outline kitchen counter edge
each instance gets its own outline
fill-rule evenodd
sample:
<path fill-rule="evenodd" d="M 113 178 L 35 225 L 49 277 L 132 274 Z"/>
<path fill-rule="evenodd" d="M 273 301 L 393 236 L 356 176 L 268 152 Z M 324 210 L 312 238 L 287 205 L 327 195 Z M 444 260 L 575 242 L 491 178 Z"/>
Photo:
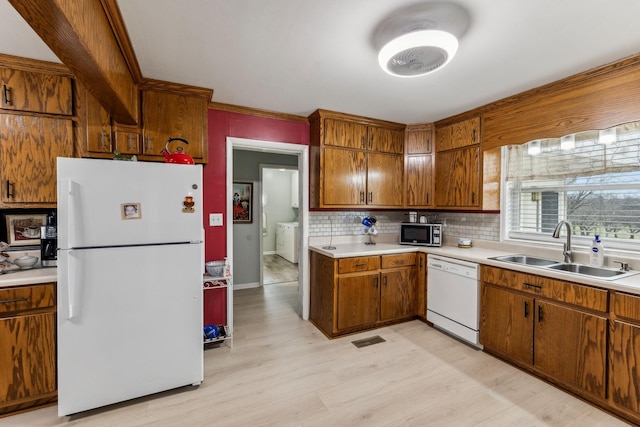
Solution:
<path fill-rule="evenodd" d="M 10 287 L 46 283 L 57 282 L 57 269 L 54 267 L 48 267 L 44 268 L 37 268 L 26 270 L 10 270 L 1 275 L 0 276 L 0 289 Z"/>
<path fill-rule="evenodd" d="M 309 245 L 309 249 L 332 258 L 358 257 L 416 252 L 439 255 L 490 266 L 557 279 L 569 282 L 597 287 L 605 289 L 624 292 L 640 296 L 640 271 L 638 274 L 614 280 L 606 280 L 552 270 L 540 267 L 528 266 L 490 259 L 494 257 L 515 254 L 511 251 L 503 251 L 481 247 L 461 248 L 454 246 L 430 247 L 402 245 L 389 243 L 380 243 L 376 245 L 367 245 L 360 243 L 334 244 L 335 250 L 325 249 L 322 245 Z"/>

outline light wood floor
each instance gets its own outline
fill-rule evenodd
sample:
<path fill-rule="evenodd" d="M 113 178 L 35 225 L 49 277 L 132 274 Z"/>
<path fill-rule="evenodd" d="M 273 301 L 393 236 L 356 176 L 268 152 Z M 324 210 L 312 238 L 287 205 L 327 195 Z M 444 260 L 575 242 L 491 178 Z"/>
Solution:
<path fill-rule="evenodd" d="M 298 265 L 290 262 L 279 255 L 273 254 L 263 256 L 263 285 L 277 284 L 295 281 L 297 281 L 299 272 Z"/>
<path fill-rule="evenodd" d="M 312 324 L 296 317 L 297 283 L 235 291 L 235 348 L 221 347 L 205 350 L 205 382 L 198 388 L 188 387 L 69 417 L 57 418 L 55 406 L 0 420 L 0 426 L 56 426 L 60 425 L 115 426 L 394 426 L 617 426 L 625 423 L 555 388 L 488 355 L 467 346 L 418 321 L 414 321 L 329 341 Z M 386 342 L 357 349 L 350 341 L 379 334 Z"/>

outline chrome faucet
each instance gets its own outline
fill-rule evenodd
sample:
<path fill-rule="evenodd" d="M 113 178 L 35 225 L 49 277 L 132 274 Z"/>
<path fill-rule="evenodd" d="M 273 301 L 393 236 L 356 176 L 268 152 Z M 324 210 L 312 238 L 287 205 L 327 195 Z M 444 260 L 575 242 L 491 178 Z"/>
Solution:
<path fill-rule="evenodd" d="M 571 223 L 565 220 L 561 220 L 557 225 L 552 235 L 555 239 L 560 237 L 560 233 L 563 225 L 566 225 L 567 233 L 567 238 L 566 243 L 564 243 L 563 251 L 564 259 L 564 263 L 572 263 L 571 236 Z"/>

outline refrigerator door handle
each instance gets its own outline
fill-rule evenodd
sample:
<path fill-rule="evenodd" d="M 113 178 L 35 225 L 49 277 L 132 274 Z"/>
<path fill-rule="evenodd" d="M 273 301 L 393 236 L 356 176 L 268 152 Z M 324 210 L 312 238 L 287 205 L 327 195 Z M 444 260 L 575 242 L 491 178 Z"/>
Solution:
<path fill-rule="evenodd" d="M 68 290 L 67 288 L 68 296 L 68 314 L 67 319 L 70 320 L 74 318 L 75 314 L 75 305 L 76 283 L 76 279 L 75 275 L 72 270 L 72 259 L 73 251 L 69 251 L 67 259 L 67 278 Z"/>
<path fill-rule="evenodd" d="M 66 283 L 66 304 L 59 304 L 59 310 L 62 311 L 66 307 L 66 313 L 60 313 L 62 318 L 66 320 L 70 320 L 73 319 L 76 313 L 76 308 L 74 303 L 76 290 L 75 281 L 76 281 L 74 276 L 71 272 L 71 251 L 59 251 L 59 270 L 61 283 Z"/>
<path fill-rule="evenodd" d="M 74 211 L 74 198 L 76 191 L 77 184 L 71 180 L 65 179 L 60 181 L 62 191 L 60 191 L 61 200 L 58 201 L 58 206 L 63 205 L 67 207 L 67 212 L 66 216 L 67 220 L 63 227 L 66 227 L 67 237 L 66 247 L 69 248 L 73 247 L 74 239 L 74 233 L 72 215 L 77 211 Z"/>

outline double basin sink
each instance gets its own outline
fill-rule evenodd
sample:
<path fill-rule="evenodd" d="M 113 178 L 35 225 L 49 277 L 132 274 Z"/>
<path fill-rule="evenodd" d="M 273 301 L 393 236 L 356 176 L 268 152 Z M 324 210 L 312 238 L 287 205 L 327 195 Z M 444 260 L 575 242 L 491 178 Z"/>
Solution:
<path fill-rule="evenodd" d="M 618 270 L 591 266 L 581 264 L 560 262 L 553 260 L 524 255 L 507 255 L 489 258 L 491 259 L 523 265 L 531 266 L 583 275 L 604 280 L 614 280 L 636 274 L 639 272 L 619 269 Z"/>

